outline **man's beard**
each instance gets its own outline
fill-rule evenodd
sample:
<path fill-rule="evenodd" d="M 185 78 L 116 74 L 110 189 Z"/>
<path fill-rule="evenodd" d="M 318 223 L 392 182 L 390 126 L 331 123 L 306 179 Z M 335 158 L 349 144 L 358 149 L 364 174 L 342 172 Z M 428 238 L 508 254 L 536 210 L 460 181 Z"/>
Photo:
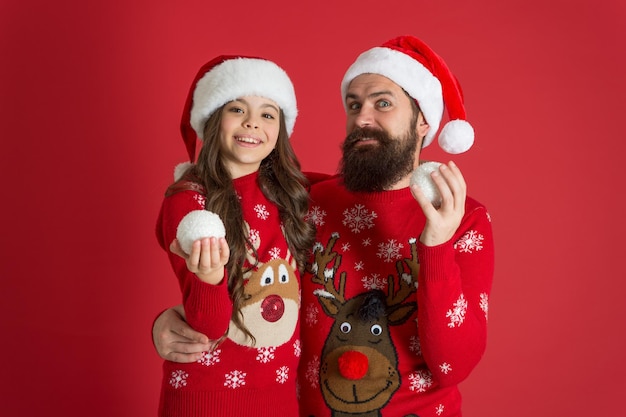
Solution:
<path fill-rule="evenodd" d="M 417 133 L 411 129 L 401 138 L 391 138 L 385 131 L 369 128 L 357 128 L 348 135 L 342 146 L 342 159 L 340 163 L 340 173 L 347 189 L 351 191 L 366 192 L 374 192 L 387 190 L 407 175 L 412 172 L 417 144 Z M 371 138 L 378 142 L 378 146 L 374 144 L 355 145 L 363 138 Z"/>

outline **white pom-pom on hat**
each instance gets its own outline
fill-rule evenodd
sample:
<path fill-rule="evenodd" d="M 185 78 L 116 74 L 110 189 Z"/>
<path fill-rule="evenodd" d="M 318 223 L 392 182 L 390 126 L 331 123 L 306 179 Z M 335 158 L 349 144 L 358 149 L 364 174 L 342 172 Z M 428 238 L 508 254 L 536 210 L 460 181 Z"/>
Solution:
<path fill-rule="evenodd" d="M 185 253 L 190 254 L 193 243 L 197 240 L 209 237 L 225 237 L 225 227 L 220 217 L 215 213 L 205 210 L 194 210 L 185 215 L 178 225 L 177 230 L 176 237 L 181 247 Z"/>
<path fill-rule="evenodd" d="M 439 135 L 438 142 L 441 148 L 448 153 L 453 154 L 457 154 L 465 152 L 470 149 L 474 141 L 474 129 L 466 120 L 452 120 L 445 124 L 440 134 Z"/>
<path fill-rule="evenodd" d="M 359 75 L 369 73 L 385 76 L 405 90 L 418 104 L 430 128 L 423 141 L 424 148 L 431 143 L 439 130 L 445 107 L 450 120 L 443 128 L 438 141 L 443 150 L 453 154 L 465 152 L 470 149 L 474 141 L 474 130 L 466 119 L 463 95 L 459 82 L 450 70 L 443 59 L 421 40 L 413 36 L 400 36 L 362 53 L 350 67 L 344 76 L 341 86 L 342 100 L 345 106 L 346 94 L 351 81 Z"/>

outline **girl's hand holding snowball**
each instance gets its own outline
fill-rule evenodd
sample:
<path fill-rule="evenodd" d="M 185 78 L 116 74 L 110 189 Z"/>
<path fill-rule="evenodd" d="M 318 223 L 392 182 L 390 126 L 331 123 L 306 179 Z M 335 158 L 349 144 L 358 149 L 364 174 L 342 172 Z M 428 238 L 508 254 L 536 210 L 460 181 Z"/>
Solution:
<path fill-rule="evenodd" d="M 218 215 L 205 210 L 197 210 L 189 213 L 181 220 L 177 232 L 177 237 L 169 247 L 172 252 L 184 258 L 190 272 L 195 273 L 201 281 L 215 285 L 219 284 L 223 280 L 225 273 L 224 268 L 229 259 L 229 247 L 226 241 L 224 225 Z"/>

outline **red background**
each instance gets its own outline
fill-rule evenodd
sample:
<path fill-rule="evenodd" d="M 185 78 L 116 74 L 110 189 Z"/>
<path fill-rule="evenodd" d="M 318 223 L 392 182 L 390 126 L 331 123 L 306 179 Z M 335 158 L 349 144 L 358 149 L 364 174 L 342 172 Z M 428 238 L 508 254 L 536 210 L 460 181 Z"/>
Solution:
<path fill-rule="evenodd" d="M 339 83 L 343 73 L 359 53 L 399 34 L 418 34 L 445 58 L 464 87 L 468 116 L 478 135 L 472 151 L 454 158 L 466 175 L 470 194 L 490 207 L 496 241 L 496 273 L 491 299 L 489 344 L 484 359 L 462 387 L 466 416 L 626 416 L 624 297 L 625 236 L 623 102 L 626 91 L 626 7 L 622 0 L 430 1 L 413 0 L 301 2 L 285 0 L 218 2 L 200 1 L 0 1 L 0 110 L 2 187 L 0 273 L 0 415 L 5 416 L 155 416 L 162 363 L 151 347 L 150 329 L 153 318 L 164 307 L 178 302 L 179 295 L 173 274 L 152 232 L 164 189 L 172 179 L 173 166 L 186 158 L 178 133 L 179 118 L 189 85 L 199 65 L 221 53 L 260 55 L 277 61 L 293 78 L 301 110 L 292 141 L 306 169 L 333 173 L 339 156 L 338 144 L 344 135 Z M 433 145 L 423 153 L 426 159 L 448 159 Z"/>

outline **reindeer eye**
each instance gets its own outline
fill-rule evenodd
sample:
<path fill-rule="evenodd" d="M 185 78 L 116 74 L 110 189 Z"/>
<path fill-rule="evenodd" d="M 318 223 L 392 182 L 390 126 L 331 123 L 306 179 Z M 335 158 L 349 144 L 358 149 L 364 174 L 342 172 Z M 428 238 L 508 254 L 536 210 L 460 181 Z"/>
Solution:
<path fill-rule="evenodd" d="M 377 324 L 374 324 L 370 329 L 371 333 L 376 336 L 378 336 L 382 334 L 383 330 L 381 326 Z"/>
<path fill-rule="evenodd" d="M 351 330 L 351 324 L 348 322 L 343 322 L 340 326 L 340 328 L 341 332 L 346 334 L 350 332 Z"/>
<path fill-rule="evenodd" d="M 283 284 L 289 282 L 289 274 L 286 266 L 282 264 L 280 264 L 278 268 L 279 278 L 279 282 Z"/>
<path fill-rule="evenodd" d="M 266 268 L 266 269 L 263 273 L 260 279 L 260 284 L 261 286 L 265 286 L 272 285 L 274 282 L 274 272 L 272 268 Z"/>

